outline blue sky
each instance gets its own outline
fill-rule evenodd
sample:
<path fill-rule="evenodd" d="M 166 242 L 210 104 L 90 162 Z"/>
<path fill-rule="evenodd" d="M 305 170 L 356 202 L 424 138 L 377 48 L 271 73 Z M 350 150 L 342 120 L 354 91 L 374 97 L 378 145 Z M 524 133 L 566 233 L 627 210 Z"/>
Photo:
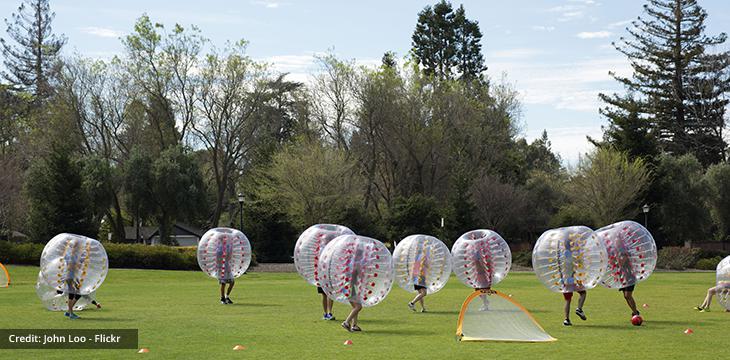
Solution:
<path fill-rule="evenodd" d="M 107 58 L 123 51 L 118 38 L 130 31 L 136 18 L 145 12 L 155 21 L 171 26 L 175 23 L 197 25 L 214 44 L 222 45 L 226 40 L 246 39 L 250 42 L 249 53 L 252 57 L 269 62 L 279 71 L 290 72 L 293 79 L 306 80 L 308 74 L 317 70 L 311 55 L 332 49 L 342 59 L 355 59 L 362 64 L 377 64 L 385 51 L 394 51 L 400 56 L 407 54 L 418 13 L 423 7 L 437 1 L 344 1 L 246 0 L 234 1 L 212 0 L 129 0 L 123 1 L 51 0 L 51 7 L 57 14 L 53 29 L 69 38 L 66 53 L 77 52 L 85 56 Z M 452 1 L 455 6 L 463 3 L 469 18 L 478 21 L 484 35 L 482 42 L 490 77 L 497 79 L 503 76 L 520 92 L 523 105 L 522 134 L 531 140 L 547 129 L 555 149 L 567 164 L 575 164 L 579 155 L 590 148 L 584 136 L 600 137 L 603 120 L 598 113 L 597 93 L 621 89 L 608 75 L 609 69 L 626 75 L 629 71 L 628 62 L 609 44 L 626 33 L 625 28 L 631 20 L 642 14 L 643 0 L 563 0 L 477 1 Z M 700 5 L 708 11 L 707 35 L 730 31 L 730 2 L 723 0 L 699 0 Z M 0 17 L 8 19 L 21 0 L 0 0 Z"/>

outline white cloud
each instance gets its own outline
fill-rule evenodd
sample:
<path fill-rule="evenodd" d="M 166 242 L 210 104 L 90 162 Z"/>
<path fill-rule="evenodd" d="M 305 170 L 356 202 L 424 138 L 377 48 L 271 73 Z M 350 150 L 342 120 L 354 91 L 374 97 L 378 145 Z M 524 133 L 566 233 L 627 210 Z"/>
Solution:
<path fill-rule="evenodd" d="M 123 32 L 107 28 L 97 27 L 92 26 L 90 27 L 83 27 L 78 29 L 83 33 L 101 37 L 118 38 L 124 35 Z"/>
<path fill-rule="evenodd" d="M 607 72 L 614 71 L 620 76 L 630 76 L 631 69 L 626 59 L 618 57 L 595 59 L 563 63 L 547 64 L 513 61 L 490 62 L 488 73 L 493 76 L 507 72 L 510 80 L 514 82 L 516 87 L 521 94 L 524 103 L 550 106 L 556 109 L 561 109 L 595 113 L 600 106 L 598 94 L 602 92 L 609 92 L 616 88 L 617 84 Z"/>
<path fill-rule="evenodd" d="M 581 32 L 576 35 L 578 38 L 585 39 L 592 39 L 605 38 L 609 37 L 613 34 L 612 33 L 608 31 L 598 31 L 594 32 Z"/>
<path fill-rule="evenodd" d="M 548 133 L 548 137 L 551 143 L 552 150 L 560 155 L 564 166 L 570 168 L 576 166 L 580 157 L 592 150 L 594 146 L 587 140 L 587 135 L 594 139 L 601 139 L 602 135 L 602 131 L 599 124 L 594 126 L 556 127 L 546 129 Z M 531 141 L 540 137 L 542 133 L 543 128 L 528 130 L 526 137 L 527 141 Z"/>
<path fill-rule="evenodd" d="M 538 49 L 526 48 L 517 48 L 513 49 L 509 49 L 488 52 L 485 57 L 488 59 L 495 59 L 499 60 L 504 59 L 525 59 L 534 57 L 543 53 L 543 51 Z"/>
<path fill-rule="evenodd" d="M 279 8 L 282 4 L 281 2 L 274 0 L 256 0 L 251 2 L 252 4 L 266 7 L 272 9 Z"/>
<path fill-rule="evenodd" d="M 555 30 L 555 27 L 553 26 L 547 26 L 538 25 L 530 27 L 532 30 L 546 32 L 551 32 Z"/>
<path fill-rule="evenodd" d="M 624 27 L 632 23 L 633 21 L 633 19 L 626 19 L 628 20 L 619 21 L 611 23 L 610 23 L 605 27 L 612 29 L 622 27 Z"/>

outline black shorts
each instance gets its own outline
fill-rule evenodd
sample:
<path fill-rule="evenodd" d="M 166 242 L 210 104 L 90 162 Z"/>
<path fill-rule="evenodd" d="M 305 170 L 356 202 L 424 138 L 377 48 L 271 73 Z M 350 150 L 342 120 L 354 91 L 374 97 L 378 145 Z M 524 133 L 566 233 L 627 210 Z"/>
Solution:
<path fill-rule="evenodd" d="M 317 293 L 321 294 L 325 294 L 325 293 L 322 287 L 317 287 Z"/>
<path fill-rule="evenodd" d="M 223 285 L 224 284 L 233 284 L 235 283 L 235 279 L 231 278 L 229 279 L 219 279 L 219 284 Z"/>
<path fill-rule="evenodd" d="M 421 289 L 427 289 L 427 287 L 425 286 L 418 285 L 414 284 L 414 289 L 415 291 L 419 291 Z"/>
<path fill-rule="evenodd" d="M 81 297 L 81 295 L 77 294 L 73 294 L 69 293 L 68 296 L 69 300 L 74 300 L 72 299 L 79 300 Z"/>
<path fill-rule="evenodd" d="M 628 291 L 629 292 L 633 292 L 635 288 L 635 285 L 630 285 L 632 286 L 628 286 L 620 289 L 618 290 L 622 292 Z"/>

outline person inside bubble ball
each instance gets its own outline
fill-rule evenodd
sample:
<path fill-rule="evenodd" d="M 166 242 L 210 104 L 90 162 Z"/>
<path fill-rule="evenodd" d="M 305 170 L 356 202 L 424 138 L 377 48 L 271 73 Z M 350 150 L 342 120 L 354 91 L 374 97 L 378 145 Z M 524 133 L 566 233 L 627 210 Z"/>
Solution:
<path fill-rule="evenodd" d="M 703 303 L 695 307 L 694 309 L 703 312 L 709 312 L 712 301 L 713 296 L 717 295 L 722 292 L 730 292 L 730 283 L 726 284 L 720 284 L 716 286 L 712 287 L 707 290 L 707 293 Z M 726 312 L 730 312 L 730 309 L 727 309 Z"/>
<path fill-rule="evenodd" d="M 65 316 L 72 320 L 80 318 L 79 316 L 75 314 L 73 309 L 78 300 L 81 298 L 80 289 L 80 282 L 76 278 L 77 272 L 78 270 L 86 260 L 82 255 L 82 246 L 81 242 L 75 240 L 71 240 L 65 252 L 63 259 L 66 266 L 66 270 L 64 278 L 66 285 L 66 292 L 68 295 L 68 308 L 64 315 Z"/>
<path fill-rule="evenodd" d="M 98 303 L 96 299 L 91 297 L 91 295 L 80 295 L 79 299 L 83 298 L 86 299 L 90 300 L 90 302 L 91 304 L 96 306 L 97 309 L 101 309 L 102 307 L 100 303 Z M 60 295 L 63 295 L 64 292 L 60 290 L 56 290 L 56 293 Z"/>
<path fill-rule="evenodd" d="M 220 286 L 220 300 L 221 304 L 233 304 L 230 298 L 231 292 L 235 284 L 235 279 L 232 273 L 231 265 L 233 250 L 233 245 L 231 240 L 229 240 L 227 236 L 224 236 L 218 243 L 216 249 L 216 260 L 217 270 Z M 226 292 L 226 284 L 228 284 L 228 288 Z"/>
<path fill-rule="evenodd" d="M 361 276 L 360 272 L 365 266 L 366 259 L 362 249 L 358 247 L 355 252 L 354 256 L 348 261 L 352 262 L 353 270 L 350 284 L 352 284 L 349 293 L 349 302 L 352 308 L 351 311 L 341 326 L 350 332 L 358 332 L 363 330 L 358 325 L 358 316 L 363 307 L 359 300 L 359 293 L 357 287 L 352 285 L 358 284 L 358 281 Z M 361 259 L 359 264 L 356 263 L 357 259 Z"/>
<path fill-rule="evenodd" d="M 417 295 L 408 304 L 409 309 L 416 312 L 415 303 L 419 302 L 421 306 L 421 312 L 426 312 L 424 299 L 427 294 L 427 281 L 426 276 L 429 270 L 428 258 L 430 260 L 430 249 L 427 242 L 423 247 L 418 247 L 414 262 L 413 272 L 412 270 L 413 278 L 414 290 L 417 291 Z"/>
<path fill-rule="evenodd" d="M 328 297 L 322 287 L 318 286 L 317 291 L 322 297 L 322 305 L 324 314 L 322 320 L 337 320 L 333 314 L 333 305 L 334 301 Z"/>
<path fill-rule="evenodd" d="M 578 305 L 574 313 L 580 318 L 585 321 L 587 318 L 583 310 L 583 308 L 587 295 L 587 291 L 583 287 L 579 280 L 575 279 L 576 273 L 576 269 L 581 267 L 582 254 L 579 247 L 574 247 L 576 241 L 580 241 L 571 235 L 567 241 L 564 254 L 565 264 L 565 268 L 569 274 L 566 278 L 565 288 L 566 290 L 563 294 L 565 302 L 564 311 L 565 318 L 563 324 L 565 326 L 572 326 L 570 319 L 570 314 L 572 298 L 574 292 L 578 292 L 579 296 Z M 560 262 L 561 257 L 558 257 L 558 262 Z M 559 263 L 558 269 L 561 268 Z"/>
<path fill-rule="evenodd" d="M 619 289 L 623 294 L 625 300 L 632 312 L 631 316 L 639 316 L 640 314 L 637 308 L 633 293 L 635 289 L 636 278 L 633 271 L 629 257 L 625 250 L 620 252 L 619 261 L 619 265 L 621 280 L 626 283 L 630 283 L 634 284 Z"/>

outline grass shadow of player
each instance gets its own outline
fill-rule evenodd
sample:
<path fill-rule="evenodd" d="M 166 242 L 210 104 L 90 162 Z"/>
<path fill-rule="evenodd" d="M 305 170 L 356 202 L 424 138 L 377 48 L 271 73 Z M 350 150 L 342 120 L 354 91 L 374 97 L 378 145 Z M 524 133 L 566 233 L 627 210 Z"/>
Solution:
<path fill-rule="evenodd" d="M 73 321 L 92 322 L 131 322 L 135 320 L 136 319 L 126 318 L 104 317 L 98 317 L 90 315 L 84 316 L 82 313 L 78 313 L 80 317 L 79 319 Z"/>
<path fill-rule="evenodd" d="M 428 310 L 427 312 L 423 313 L 419 313 L 419 315 L 428 316 L 429 314 L 438 315 L 457 315 L 461 312 L 459 311 L 454 310 L 450 311 L 436 311 Z"/>

